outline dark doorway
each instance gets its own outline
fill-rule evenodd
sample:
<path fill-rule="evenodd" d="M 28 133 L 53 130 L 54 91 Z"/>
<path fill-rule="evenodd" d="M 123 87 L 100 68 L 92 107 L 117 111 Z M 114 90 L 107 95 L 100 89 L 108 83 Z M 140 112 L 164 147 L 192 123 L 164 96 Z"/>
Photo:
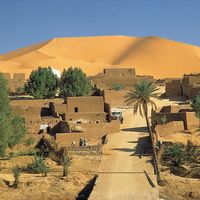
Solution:
<path fill-rule="evenodd" d="M 78 110 L 78 107 L 75 107 L 74 109 L 74 113 L 75 111 L 77 114 Z"/>

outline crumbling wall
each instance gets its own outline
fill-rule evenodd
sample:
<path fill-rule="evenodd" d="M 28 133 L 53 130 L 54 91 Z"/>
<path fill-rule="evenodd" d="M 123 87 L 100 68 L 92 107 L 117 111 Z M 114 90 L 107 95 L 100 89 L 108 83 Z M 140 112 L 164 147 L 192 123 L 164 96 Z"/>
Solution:
<path fill-rule="evenodd" d="M 153 80 L 153 77 L 151 76 L 136 76 L 136 73 L 134 68 L 106 68 L 105 70 L 104 68 L 104 73 L 100 73 L 94 76 L 91 76 L 90 79 L 91 79 L 93 84 L 97 86 L 97 87 L 105 90 L 106 89 L 111 89 L 113 88 L 115 84 L 121 84 L 123 88 L 128 88 L 133 87 L 133 86 L 138 80 L 145 79 L 149 79 Z"/>
<path fill-rule="evenodd" d="M 180 96 L 184 95 L 182 93 L 182 83 L 180 79 L 177 80 L 177 79 L 173 80 L 168 80 L 170 81 L 166 82 L 166 86 L 165 88 L 166 92 L 166 96 Z"/>
<path fill-rule="evenodd" d="M 152 116 L 151 118 L 152 122 L 152 126 L 154 129 L 157 125 L 161 125 L 162 123 L 161 117 L 162 118 L 166 117 L 166 123 L 172 122 L 175 121 L 182 121 L 184 125 L 184 129 L 188 130 L 188 128 L 187 124 L 188 125 L 187 121 L 186 114 L 185 112 L 173 113 L 157 113 L 153 111 L 152 112 Z"/>
<path fill-rule="evenodd" d="M 104 75 L 105 77 L 109 77 L 124 78 L 129 78 L 134 77 L 136 76 L 135 69 L 133 68 L 105 68 L 104 71 Z"/>

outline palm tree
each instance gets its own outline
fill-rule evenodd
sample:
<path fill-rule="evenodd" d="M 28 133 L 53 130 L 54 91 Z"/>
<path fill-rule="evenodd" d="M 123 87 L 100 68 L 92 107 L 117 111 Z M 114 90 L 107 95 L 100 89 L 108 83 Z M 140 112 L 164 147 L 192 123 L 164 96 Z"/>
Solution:
<path fill-rule="evenodd" d="M 154 110 L 158 109 L 157 108 L 155 102 L 151 99 L 154 98 L 158 98 L 157 94 L 155 92 L 158 90 L 153 82 L 146 79 L 143 79 L 143 80 L 134 84 L 133 88 L 129 94 L 128 92 L 128 98 L 127 100 L 128 104 L 133 103 L 134 103 L 133 112 L 135 114 L 137 114 L 139 110 L 139 112 L 142 117 L 145 117 L 147 126 L 151 140 L 154 157 L 155 163 L 155 168 L 157 172 L 157 177 L 158 181 L 160 179 L 160 175 L 158 167 L 158 163 L 157 156 L 154 146 L 154 141 L 153 134 L 150 123 L 149 118 L 149 112 L 148 110 L 149 106 Z"/>

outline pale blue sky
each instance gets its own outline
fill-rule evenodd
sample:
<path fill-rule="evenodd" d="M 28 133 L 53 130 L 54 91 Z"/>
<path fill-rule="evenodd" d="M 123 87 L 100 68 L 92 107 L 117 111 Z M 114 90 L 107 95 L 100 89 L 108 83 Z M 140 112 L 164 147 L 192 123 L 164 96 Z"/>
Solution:
<path fill-rule="evenodd" d="M 200 0 L 0 0 L 0 17 L 1 21 L 0 30 L 0 53 L 4 53 L 15 49 L 56 37 L 66 37 L 106 35 L 118 35 L 141 36 L 147 36 L 151 35 L 164 37 L 183 42 L 194 44 L 200 46 Z"/>

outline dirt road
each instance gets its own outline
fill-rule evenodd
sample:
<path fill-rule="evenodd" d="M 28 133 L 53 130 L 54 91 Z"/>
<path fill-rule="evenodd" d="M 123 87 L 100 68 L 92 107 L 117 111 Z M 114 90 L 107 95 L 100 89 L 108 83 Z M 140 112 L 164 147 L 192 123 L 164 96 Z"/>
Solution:
<path fill-rule="evenodd" d="M 124 123 L 121 128 L 121 132 L 115 134 L 109 135 L 109 142 L 105 146 L 104 150 L 104 154 L 100 169 L 100 173 L 93 191 L 90 196 L 89 200 L 154 200 L 159 199 L 158 195 L 159 196 L 157 187 L 153 188 L 150 184 L 145 175 L 144 170 L 147 172 L 155 185 L 156 187 L 156 178 L 154 174 L 154 170 L 151 161 L 151 156 L 149 155 L 139 158 L 140 153 L 145 151 L 143 147 L 151 141 L 148 141 L 148 133 L 146 132 L 145 123 L 144 119 L 138 115 L 134 116 L 133 117 L 132 110 L 124 110 Z M 146 149 L 146 153 L 148 154 L 148 149 Z"/>

